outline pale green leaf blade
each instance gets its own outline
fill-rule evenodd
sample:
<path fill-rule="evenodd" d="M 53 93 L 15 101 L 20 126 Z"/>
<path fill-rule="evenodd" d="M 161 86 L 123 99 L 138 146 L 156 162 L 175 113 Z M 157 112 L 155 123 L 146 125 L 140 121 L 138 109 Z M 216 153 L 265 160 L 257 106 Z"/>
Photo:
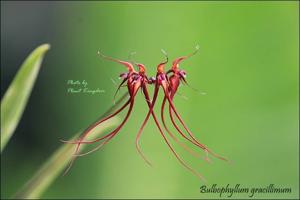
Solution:
<path fill-rule="evenodd" d="M 17 73 L 14 79 L 5 94 L 1 102 L 1 153 L 4 148 L 14 132 L 18 124 L 23 112 L 26 105 L 36 79 L 44 56 L 47 51 L 51 46 L 48 44 L 43 44 L 35 49 L 26 59 Z"/>
<path fill-rule="evenodd" d="M 76 145 L 72 144 L 64 144 L 57 150 L 52 155 L 41 167 L 34 175 L 13 198 L 16 199 L 38 199 L 43 193 L 51 184 L 55 179 L 68 164 L 71 160 L 76 148 Z M 111 127 L 115 125 L 119 122 L 119 118 L 114 117 L 92 130 L 85 140 L 91 140 L 99 137 L 100 134 L 104 132 L 104 130 Z M 79 134 L 77 134 L 69 141 L 73 141 L 78 138 Z M 84 149 L 85 145 L 82 145 L 82 148 L 80 148 L 80 153 Z"/>

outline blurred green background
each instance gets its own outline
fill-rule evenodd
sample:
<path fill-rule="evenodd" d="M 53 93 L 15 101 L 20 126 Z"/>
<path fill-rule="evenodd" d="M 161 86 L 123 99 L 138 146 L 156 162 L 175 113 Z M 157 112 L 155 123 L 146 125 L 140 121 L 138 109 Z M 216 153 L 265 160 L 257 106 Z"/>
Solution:
<path fill-rule="evenodd" d="M 79 158 L 67 176 L 59 176 L 43 196 L 47 198 L 219 198 L 218 194 L 204 194 L 199 191 L 200 186 L 204 184 L 208 186 L 215 183 L 221 186 L 240 184 L 244 187 L 265 187 L 272 183 L 279 187 L 292 187 L 292 194 L 258 194 L 255 198 L 299 198 L 299 131 L 298 115 L 299 17 L 298 2 L 123 2 L 1 2 L 1 98 L 23 60 L 37 45 L 47 42 L 51 44 L 51 49 L 47 54 L 29 102 L 21 121 L 14 135 L 1 156 L 1 197 L 6 198 L 11 196 L 21 187 L 60 144 L 59 139 L 66 139 L 87 126 L 110 107 L 116 87 L 112 82 L 125 69 L 117 64 L 99 59 L 96 54 L 99 48 L 106 54 L 121 59 L 126 59 L 130 51 L 136 51 L 135 60 L 146 64 L 149 76 L 155 75 L 156 65 L 162 60 L 161 47 L 167 51 L 171 59 L 190 53 L 196 44 L 200 44 L 200 53 L 182 63 L 181 67 L 186 70 L 189 83 L 207 95 L 201 95 L 187 87 L 181 87 L 179 92 L 188 98 L 176 97 L 175 103 L 183 118 L 199 140 L 216 152 L 225 156 L 232 160 L 231 164 L 212 158 L 214 163 L 208 164 L 191 156 L 175 144 L 177 150 L 183 158 L 202 174 L 208 183 L 201 182 L 181 165 L 174 157 L 162 139 L 152 119 L 146 127 L 141 139 L 142 148 L 155 167 L 148 167 L 135 150 L 134 140 L 147 111 L 146 104 L 141 95 L 137 96 L 137 103 L 130 119 L 124 128 L 105 148 L 91 155 Z M 69 80 L 86 80 L 89 88 L 102 88 L 106 92 L 93 95 L 66 93 L 69 86 L 65 83 Z M 235 194 L 232 198 L 247 198 L 246 194 Z M 157 113 L 162 96 L 160 96 L 157 106 Z"/>

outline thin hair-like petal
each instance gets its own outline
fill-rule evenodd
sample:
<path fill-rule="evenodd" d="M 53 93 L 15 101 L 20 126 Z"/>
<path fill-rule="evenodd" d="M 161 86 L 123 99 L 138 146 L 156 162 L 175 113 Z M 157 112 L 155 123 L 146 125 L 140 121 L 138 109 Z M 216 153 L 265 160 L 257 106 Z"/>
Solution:
<path fill-rule="evenodd" d="M 132 103 L 131 101 L 130 106 L 126 115 L 124 119 L 120 125 L 114 130 L 110 133 L 106 135 L 110 135 L 109 136 L 105 141 L 101 143 L 96 147 L 94 149 L 90 150 L 87 152 L 80 154 L 77 153 L 73 155 L 76 157 L 78 157 L 87 155 L 96 151 L 109 142 L 121 129 L 124 125 L 128 119 L 130 115 L 134 104 L 134 100 L 132 100 Z"/>
<path fill-rule="evenodd" d="M 158 91 L 158 87 L 155 86 L 154 95 L 152 101 L 152 103 L 148 95 L 148 99 L 146 93 L 148 94 L 148 93 L 146 86 L 143 86 L 143 90 L 147 104 L 148 104 L 149 110 L 143 122 L 141 127 L 140 128 L 136 137 L 135 143 L 136 147 L 136 148 L 138 152 L 145 161 L 145 162 L 151 166 L 152 166 L 152 164 L 146 157 L 142 151 L 140 147 L 139 142 L 142 132 L 145 126 L 148 121 L 151 114 L 157 98 Z"/>
<path fill-rule="evenodd" d="M 167 145 L 178 161 L 187 169 L 199 178 L 204 181 L 205 181 L 204 177 L 188 165 L 183 161 L 181 157 L 177 154 L 175 150 L 169 142 L 164 133 L 157 119 L 155 114 L 152 108 L 152 115 L 155 122 L 158 128 L 161 135 L 165 141 Z M 145 93 L 147 99 L 150 99 L 148 93 Z"/>
<path fill-rule="evenodd" d="M 222 157 L 217 154 L 216 154 L 209 149 L 205 146 L 199 142 L 198 141 L 194 136 L 190 130 L 188 128 L 184 122 L 181 117 L 176 110 L 176 109 L 171 99 L 166 90 L 164 88 L 165 94 L 169 102 L 170 107 L 171 107 L 179 121 L 180 121 L 184 128 L 188 133 L 194 142 L 192 143 L 196 144 L 195 143 L 199 145 L 196 145 L 207 151 L 213 156 L 225 161 L 229 161 L 226 158 Z M 178 127 L 178 129 L 176 128 L 180 133 L 182 133 Z M 184 135 L 183 133 L 182 136 L 183 136 L 187 139 Z M 177 127 L 175 125 L 173 126 Z M 171 111 L 170 114 L 172 113 Z M 174 124 L 176 123 L 172 123 Z"/>
<path fill-rule="evenodd" d="M 123 106 L 113 113 L 102 119 L 101 119 L 87 128 L 83 133 L 80 139 L 76 141 L 71 141 L 61 140 L 62 142 L 72 144 L 76 144 L 81 143 L 86 144 L 93 143 L 102 139 L 96 139 L 89 141 L 84 141 L 84 138 L 96 127 L 100 124 L 115 116 L 123 110 L 129 105 L 130 101 L 130 98 Z"/>
<path fill-rule="evenodd" d="M 164 127 L 167 132 L 174 141 L 187 151 L 192 155 L 199 158 L 202 158 L 202 156 L 198 153 L 194 151 L 184 144 L 185 143 L 180 142 L 176 136 L 172 134 L 172 133 L 166 125 L 164 117 L 164 110 L 167 98 L 165 97 L 164 96 L 163 102 L 161 108 L 161 119 Z"/>

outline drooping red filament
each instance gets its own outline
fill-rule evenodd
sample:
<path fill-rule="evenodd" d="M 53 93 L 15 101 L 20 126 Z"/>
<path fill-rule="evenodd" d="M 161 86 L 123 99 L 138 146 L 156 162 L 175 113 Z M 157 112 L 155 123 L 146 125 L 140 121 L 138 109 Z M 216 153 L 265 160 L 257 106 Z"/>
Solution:
<path fill-rule="evenodd" d="M 163 125 L 165 129 L 173 140 L 178 144 L 192 155 L 196 157 L 198 157 L 202 158 L 202 156 L 198 153 L 194 151 L 187 146 L 183 143 L 173 134 L 172 133 L 167 126 L 165 122 L 164 114 L 164 110 L 167 98 L 165 97 L 164 97 L 161 108 L 161 118 Z M 173 124 L 176 128 L 178 132 L 179 130 L 177 128 L 178 126 L 177 125 L 173 123 L 173 121 L 172 122 Z M 172 118 L 170 119 L 174 120 Z M 181 132 L 180 132 L 181 134 L 183 133 Z"/>
<path fill-rule="evenodd" d="M 89 127 L 84 131 L 82 137 L 80 138 L 85 138 L 92 130 L 100 124 L 114 117 L 128 106 L 130 102 L 130 98 L 123 106 L 113 113 L 106 117 L 98 121 Z M 105 138 L 105 137 L 101 139 L 95 139 L 91 141 L 84 141 L 81 139 L 80 139 L 76 141 L 71 141 L 61 140 L 62 142 L 72 144 L 79 144 L 77 143 L 88 144 L 93 143 L 101 140 Z"/>
<path fill-rule="evenodd" d="M 78 141 L 62 141 L 68 143 L 75 144 L 77 145 L 71 161 L 65 173 L 66 174 L 71 167 L 75 160 L 78 156 L 86 155 L 98 149 L 112 139 L 121 129 L 124 125 L 128 119 L 131 113 L 134 103 L 134 98 L 141 85 L 140 81 L 137 76 L 138 75 L 135 71 L 133 65 L 130 63 L 125 61 L 121 61 L 110 57 L 105 56 L 99 52 L 98 51 L 98 55 L 102 56 L 104 58 L 121 64 L 127 67 L 128 71 L 125 78 L 124 79 L 119 86 L 117 90 L 118 91 L 121 86 L 127 81 L 127 85 L 128 91 L 130 98 L 122 107 L 112 114 L 98 121 L 86 129 Z M 95 139 L 91 141 L 85 141 L 85 138 L 90 134 L 93 129 L 105 121 L 115 116 L 127 107 L 129 104 L 130 106 L 126 116 L 120 125 L 111 132 L 108 134 L 100 138 Z M 81 144 L 89 144 L 97 142 L 104 139 L 107 139 L 102 143 L 96 147 L 96 148 L 85 153 L 81 154 L 78 153 L 80 149 Z"/>
<path fill-rule="evenodd" d="M 165 96 L 165 99 L 167 99 L 169 103 L 169 112 L 171 120 L 173 125 L 180 134 L 182 136 L 187 140 L 197 146 L 201 148 L 215 157 L 227 161 L 227 159 L 218 155 L 214 153 L 196 139 L 192 133 L 188 128 L 177 111 L 173 103 L 173 99 L 176 93 L 179 86 L 181 80 L 185 83 L 187 83 L 185 79 L 185 73 L 184 71 L 179 69 L 179 63 L 185 59 L 191 57 L 191 56 L 196 54 L 196 53 L 199 49 L 198 45 L 195 51 L 189 55 L 180 57 L 174 60 L 172 66 L 171 70 L 169 70 L 166 74 L 173 73 L 169 78 L 169 82 L 164 84 L 163 88 Z M 177 118 L 187 132 L 190 137 L 189 139 L 180 129 L 176 123 L 173 116 L 173 112 L 174 112 Z"/>
<path fill-rule="evenodd" d="M 145 161 L 145 162 L 151 166 L 152 166 L 151 162 L 149 161 L 143 153 L 140 147 L 139 142 L 142 132 L 144 128 L 148 121 L 151 114 L 157 98 L 157 91 L 156 93 L 157 88 L 155 88 L 154 95 L 151 103 L 150 99 L 145 98 L 148 105 L 149 109 L 149 110 L 143 122 L 141 127 L 140 128 L 136 137 L 135 143 L 137 150 L 142 157 Z M 147 92 L 147 90 L 146 86 L 143 86 L 143 91 L 145 96 L 146 96 L 145 92 Z"/>
<path fill-rule="evenodd" d="M 64 174 L 66 174 L 69 170 L 77 157 L 87 155 L 97 150 L 101 147 L 103 146 L 111 140 L 121 129 L 124 125 L 128 119 L 131 113 L 132 109 L 134 105 L 134 98 L 140 86 L 139 86 L 134 89 L 136 89 L 133 93 L 129 100 L 130 102 L 130 106 L 124 119 L 120 125 L 111 132 L 108 134 L 100 138 L 96 139 L 92 141 L 84 141 L 84 139 L 96 125 L 92 126 L 92 128 L 88 129 L 88 131 L 84 133 L 80 140 L 72 144 L 77 144 L 77 146 L 75 152 L 71 161 L 68 168 L 67 169 Z M 90 143 L 94 143 L 104 139 L 107 138 L 103 143 L 101 143 L 95 148 L 85 153 L 79 154 L 78 154 L 81 144 L 87 143 L 86 144 Z M 128 105 L 127 102 L 115 113 L 111 115 L 114 115 L 124 109 Z"/>
<path fill-rule="evenodd" d="M 107 134 L 105 138 L 108 137 L 104 142 L 100 144 L 95 148 L 87 152 L 80 154 L 74 154 L 74 156 L 79 157 L 77 156 L 82 156 L 87 155 L 99 149 L 111 140 L 121 129 L 127 121 L 132 111 L 134 104 L 134 100 L 133 98 L 130 104 L 129 108 L 125 117 L 121 124 L 115 129 L 111 132 L 108 134 Z M 98 138 L 95 142 L 99 141 L 99 139 Z"/>
<path fill-rule="evenodd" d="M 153 108 L 150 104 L 149 108 L 152 114 L 154 120 L 158 128 L 160 133 L 168 146 L 171 151 L 180 163 L 187 169 L 202 180 L 205 181 L 204 177 L 188 165 L 183 161 L 181 157 L 177 154 L 175 150 L 168 140 L 163 131 L 160 125 L 154 112 L 153 113 Z M 146 98 L 147 102 L 151 100 L 150 99 L 147 89 L 144 93 Z M 156 93 L 158 93 L 159 89 L 160 88 L 158 88 Z M 153 94 L 156 95 L 158 95 L 157 94 Z"/>

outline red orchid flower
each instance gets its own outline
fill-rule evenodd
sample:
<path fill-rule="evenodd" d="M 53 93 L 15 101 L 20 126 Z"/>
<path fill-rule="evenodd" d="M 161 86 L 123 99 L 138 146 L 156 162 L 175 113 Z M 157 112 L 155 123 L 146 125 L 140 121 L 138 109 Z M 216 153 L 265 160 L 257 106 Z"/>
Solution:
<path fill-rule="evenodd" d="M 162 88 L 164 93 L 164 98 L 161 107 L 161 118 L 164 128 L 172 139 L 178 144 L 195 156 L 199 156 L 199 155 L 179 140 L 170 130 L 166 125 L 164 117 L 164 109 L 167 101 L 169 105 L 169 114 L 173 125 L 182 137 L 206 152 L 206 156 L 205 160 L 208 160 L 208 153 L 225 161 L 226 159 L 214 153 L 196 139 L 192 133 L 188 128 L 177 111 L 173 102 L 174 97 L 181 82 L 187 84 L 185 71 L 180 69 L 179 66 L 180 62 L 190 57 L 196 53 L 199 48 L 197 47 L 195 51 L 191 54 L 177 58 L 173 61 L 171 69 L 165 73 L 164 68 L 168 61 L 168 55 L 164 52 L 166 60 L 158 64 L 156 77 L 148 78 L 146 74 L 146 67 L 140 63 L 135 63 L 139 70 L 136 72 L 132 63 L 112 58 L 104 55 L 99 52 L 97 53 L 103 58 L 123 65 L 127 68 L 127 72 L 121 74 L 119 77 L 123 79 L 116 91 L 114 98 L 119 90 L 126 84 L 128 90 L 129 98 L 123 106 L 113 113 L 108 116 L 101 119 L 87 128 L 79 139 L 75 141 L 62 141 L 67 143 L 76 144 L 76 149 L 73 155 L 73 158 L 64 174 L 66 174 L 77 157 L 86 155 L 99 149 L 111 140 L 122 128 L 127 121 L 132 111 L 135 101 L 135 96 L 140 89 L 144 96 L 149 109 L 147 114 L 137 134 L 135 142 L 138 152 L 149 165 L 153 165 L 146 157 L 141 150 L 139 143 L 141 135 L 145 126 L 149 120 L 150 116 L 152 116 L 159 131 L 164 140 L 171 151 L 182 165 L 201 179 L 205 179 L 196 171 L 184 162 L 182 158 L 178 155 L 166 136 L 153 110 L 155 105 L 160 88 Z M 85 140 L 86 138 L 96 126 L 115 116 L 124 110 L 124 109 L 129 106 L 126 116 L 120 124 L 112 131 L 104 136 L 89 141 Z M 81 144 L 91 144 L 102 140 L 104 140 L 93 149 L 85 153 L 79 154 L 79 151 Z M 174 112 L 176 117 L 189 135 L 188 137 L 179 127 L 176 123 L 174 117 Z M 154 90 L 152 99 L 150 99 L 148 88 L 148 84 L 154 84 Z"/>
<path fill-rule="evenodd" d="M 168 81 L 168 79 L 166 75 L 163 70 L 165 65 L 168 61 L 168 59 L 166 59 L 166 61 L 160 63 L 157 67 L 157 73 L 156 78 L 151 78 L 146 80 L 149 80 L 142 86 L 144 95 L 149 108 L 149 110 L 140 129 L 136 138 L 136 147 L 138 151 L 144 160 L 150 165 L 152 165 L 150 161 L 145 157 L 141 150 L 139 145 L 139 141 L 142 131 L 149 119 L 150 115 L 152 115 L 156 125 L 158 128 L 161 135 L 172 152 L 180 163 L 186 168 L 201 179 L 204 180 L 204 179 L 201 174 L 200 174 L 189 166 L 183 160 L 178 154 L 168 140 L 162 129 L 160 124 L 153 110 L 158 94 L 160 86 L 164 86 Z M 149 95 L 147 88 L 147 83 L 152 84 L 150 83 L 155 83 L 154 94 L 151 102 Z M 140 67 L 145 68 L 143 64 L 136 64 Z M 174 137 L 171 133 L 171 132 L 168 133 L 171 135 Z"/>

